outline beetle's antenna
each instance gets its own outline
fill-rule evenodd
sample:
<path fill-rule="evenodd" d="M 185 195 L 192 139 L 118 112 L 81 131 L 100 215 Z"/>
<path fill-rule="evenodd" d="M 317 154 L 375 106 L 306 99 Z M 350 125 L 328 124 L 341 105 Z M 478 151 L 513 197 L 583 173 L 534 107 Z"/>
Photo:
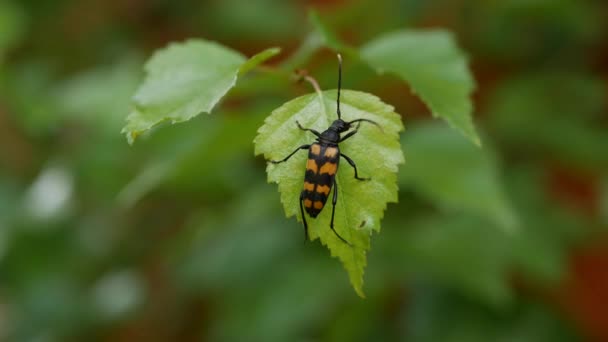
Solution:
<path fill-rule="evenodd" d="M 339 63 L 338 83 L 337 100 L 337 111 L 338 119 L 341 119 L 340 102 L 341 81 L 342 75 L 342 57 L 338 52 L 337 56 Z"/>
<path fill-rule="evenodd" d="M 380 125 L 376 122 L 372 120 L 361 118 L 360 119 L 356 119 L 346 123 L 349 125 L 350 125 L 357 122 L 367 122 L 372 124 L 376 126 L 383 132 L 385 132 L 384 131 Z"/>

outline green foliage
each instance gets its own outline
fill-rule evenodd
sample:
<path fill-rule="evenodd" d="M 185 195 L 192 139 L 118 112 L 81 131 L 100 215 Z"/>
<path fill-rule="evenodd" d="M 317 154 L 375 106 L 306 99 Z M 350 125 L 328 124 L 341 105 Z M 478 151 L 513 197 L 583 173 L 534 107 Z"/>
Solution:
<path fill-rule="evenodd" d="M 339 258 L 348 272 L 353 286 L 358 294 L 362 296 L 363 271 L 366 264 L 365 252 L 370 248 L 370 236 L 373 231 L 380 231 L 380 224 L 387 202 L 395 202 L 397 198 L 396 176 L 398 164 L 403 163 L 403 157 L 398 140 L 398 132 L 403 129 L 399 115 L 394 112 L 392 107 L 382 103 L 376 96 L 354 91 L 343 91 L 341 99 L 342 119 L 347 120 L 364 118 L 376 121 L 383 129 L 363 123 L 357 136 L 340 145 L 341 151 L 357 162 L 360 175 L 373 178 L 369 181 L 359 181 L 355 179 L 353 171 L 348 164 L 342 164 L 336 176 L 338 187 L 338 202 L 336 206 L 335 223 L 336 231 L 353 245 L 351 247 L 337 238 L 329 228 L 331 211 L 328 205 L 316 219 L 309 219 L 309 232 L 311 240 L 318 238 L 330 249 L 332 255 Z M 255 141 L 255 153 L 264 155 L 265 159 L 274 160 L 281 159 L 302 144 L 310 143 L 315 137 L 300 130 L 296 124 L 296 120 L 305 127 L 323 131 L 336 119 L 336 91 L 326 91 L 321 94 L 311 94 L 294 99 L 274 111 L 265 121 Z M 296 155 L 286 163 L 277 165 L 269 164 L 267 169 L 269 181 L 278 183 L 282 201 L 287 217 L 299 216 L 299 194 L 302 188 L 307 154 L 303 152 Z"/>
<path fill-rule="evenodd" d="M 374 135 L 363 129 L 361 135 L 367 149 L 358 149 L 349 143 L 343 152 L 374 167 L 361 167 L 362 172 L 373 171 L 374 179 L 365 184 L 344 176 L 344 167 L 337 175 L 342 206 L 337 208 L 336 227 L 344 227 L 347 231 L 340 233 L 354 245 L 346 245 L 327 229 L 330 217 L 328 209 L 310 225 L 310 236 L 313 240 L 318 237 L 343 264 L 349 274 L 353 288 L 362 296 L 363 271 L 366 264 L 365 252 L 369 249 L 371 230 L 379 231 L 381 219 L 387 202 L 396 200 L 395 174 L 399 163 L 404 162 L 398 144 L 386 140 L 403 128 L 391 108 L 367 95 L 345 92 L 345 117 L 357 118 L 367 116 L 383 125 L 388 117 L 393 121 L 388 125 L 397 127 Z M 123 130 L 131 143 L 138 134 L 165 120 L 176 122 L 188 120 L 201 112 L 209 112 L 214 106 L 236 82 L 236 78 L 277 53 L 276 49 L 266 50 L 247 61 L 236 53 L 213 43 L 192 41 L 179 45 L 173 45 L 155 55 L 146 65 L 148 77 L 133 99 L 137 106 L 127 119 L 129 123 Z M 479 143 L 471 122 L 471 105 L 468 97 L 473 84 L 464 60 L 449 36 L 443 32 L 430 32 L 424 33 L 404 32 L 397 35 L 386 36 L 368 44 L 361 50 L 364 59 L 381 71 L 386 69 L 395 72 L 410 82 L 438 115 L 442 116 L 476 142 Z M 295 99 L 272 113 L 256 140 L 256 154 L 264 154 L 266 158 L 281 159 L 277 152 L 288 153 L 287 149 L 301 145 L 305 135 L 296 133 L 295 120 L 321 131 L 327 128 L 334 119 L 328 110 L 334 104 L 326 103 L 325 96 L 319 94 Z M 278 182 L 287 216 L 297 215 L 299 206 L 298 201 L 302 180 L 292 168 L 268 167 L 269 181 Z M 320 20 L 317 14 L 311 11 L 310 18 L 316 31 L 310 38 L 309 47 L 298 52 L 303 56 L 317 48 L 319 43 L 338 49 L 347 49 Z M 151 185 L 147 171 L 141 182 L 133 183 L 136 190 L 129 190 L 122 198 L 136 198 Z M 404 48 L 430 51 L 406 60 L 396 58 Z M 167 171 L 166 167 L 148 169 L 155 174 L 154 180 Z M 305 154 L 293 160 L 303 162 Z M 297 52 L 290 63 L 298 62 Z M 420 69 L 422 60 L 429 65 Z M 286 122 L 291 122 L 293 127 L 285 127 Z M 126 203 L 134 201 L 125 199 Z"/>
<path fill-rule="evenodd" d="M 238 191 L 261 175 L 251 172 L 244 173 L 245 170 L 254 171 L 243 158 L 250 155 L 251 142 L 255 136 L 261 117 L 259 116 L 269 109 L 265 108 L 256 113 L 242 118 L 235 118 L 237 113 L 222 111 L 221 115 L 205 118 L 184 127 L 175 128 L 170 132 L 163 130 L 155 134 L 151 142 L 153 146 L 147 145 L 146 149 L 153 150 L 153 157 L 141 166 L 141 171 L 122 188 L 117 198 L 118 204 L 125 208 L 131 208 L 145 196 L 164 185 L 191 193 L 202 192 L 218 198 L 225 197 L 227 191 Z M 175 132 L 179 132 L 179 144 L 169 144 L 176 139 Z M 226 142 L 226 137 L 230 137 L 230 141 Z"/>
<path fill-rule="evenodd" d="M 139 59 L 128 59 L 123 62 L 110 66 L 84 72 L 64 82 L 57 87 L 54 94 L 58 100 L 58 105 L 66 114 L 70 118 L 77 118 L 88 122 L 101 132 L 115 137 L 117 129 L 124 123 L 124 105 L 129 103 L 130 97 L 137 87 L 140 75 L 139 68 Z"/>
<path fill-rule="evenodd" d="M 608 168 L 608 138 L 605 127 L 601 125 L 606 106 L 605 83 L 596 78 L 585 73 L 577 74 L 571 72 L 530 73 L 523 77 L 515 77 L 506 81 L 496 91 L 489 102 L 488 111 L 490 122 L 497 137 L 513 150 L 525 148 L 544 158 L 549 157 L 571 163 Z"/>
<path fill-rule="evenodd" d="M 19 122 L 27 132 L 28 136 L 41 136 L 47 134 L 58 127 L 61 117 L 56 114 L 57 106 L 57 101 L 52 91 L 47 91 L 52 88 L 53 80 L 53 72 L 47 63 L 24 62 L 26 63 L 16 65 L 7 70 L 1 77 L 3 82 L 0 86 L 0 93 L 6 97 L 6 102 L 13 108 L 20 113 L 18 118 Z M 31 101 L 32 98 L 37 98 L 39 101 Z"/>
<path fill-rule="evenodd" d="M 349 48 L 337 37 L 335 33 L 326 26 L 316 11 L 312 10 L 309 13 L 309 20 L 313 28 L 312 36 L 319 40 L 322 45 L 329 47 L 336 51 L 341 51 Z"/>
<path fill-rule="evenodd" d="M 282 39 L 289 39 L 301 32 L 298 24 L 302 23 L 302 9 L 280 0 L 258 0 L 254 2 L 244 2 L 240 0 L 224 0 L 216 2 L 195 3 L 200 7 L 200 22 L 204 22 L 210 36 L 217 37 L 225 41 L 232 41 L 237 42 L 242 41 L 257 40 L 262 37 L 273 42 Z M 185 11 L 192 11 L 192 3 Z M 225 27 L 230 27 L 229 31 Z"/>
<path fill-rule="evenodd" d="M 430 108 L 434 116 L 443 118 L 454 128 L 458 130 L 477 145 L 482 144 L 475 130 L 472 119 L 473 107 L 470 96 L 475 87 L 475 83 L 467 64 L 465 55 L 458 47 L 451 33 L 441 30 L 403 30 L 383 35 L 370 41 L 359 49 L 354 48 L 340 40 L 332 30 L 327 27 L 315 11 L 309 11 L 309 19 L 313 29 L 306 41 L 293 59 L 297 61 L 304 60 L 320 47 L 325 46 L 355 59 L 361 59 L 366 62 L 380 74 L 387 72 L 394 74 L 409 84 L 412 89 Z"/>
<path fill-rule="evenodd" d="M 476 144 L 481 144 L 473 125 L 471 114 L 473 109 L 470 96 L 475 86 L 474 81 L 468 69 L 465 56 L 455 44 L 453 36 L 448 32 L 440 30 L 425 31 L 403 30 L 382 36 L 369 42 L 361 48 L 361 56 L 379 72 L 389 72 L 395 74 L 409 83 L 413 91 L 431 108 L 433 115 L 442 118 Z"/>
<path fill-rule="evenodd" d="M 5 51 L 14 46 L 22 36 L 25 30 L 25 15 L 20 7 L 12 2 L 8 1 L 2 1 L 0 4 L 0 63 L 2 62 Z"/>
<path fill-rule="evenodd" d="M 507 310 L 502 310 L 498 312 L 487 309 L 466 298 L 456 295 L 451 291 L 435 287 L 427 283 L 412 284 L 412 299 L 408 304 L 410 308 L 409 315 L 405 318 L 406 332 L 403 340 L 418 342 L 447 341 L 456 342 L 479 341 L 549 341 L 564 342 L 580 340 L 573 332 L 571 326 L 560 319 L 558 314 L 543 306 L 541 302 L 536 300 L 525 300 L 519 305 Z"/>
<path fill-rule="evenodd" d="M 506 200 L 501 180 L 499 176 L 496 158 L 488 146 L 480 150 L 471 145 L 459 135 L 448 129 L 435 124 L 414 125 L 403 138 L 401 143 L 406 147 L 408 158 L 408 166 L 400 172 L 400 184 L 405 188 L 411 188 L 435 203 L 442 209 L 466 212 L 488 218 L 506 230 L 513 232 L 518 223 L 511 208 Z"/>
<path fill-rule="evenodd" d="M 399 255 L 411 275 L 441 283 L 450 288 L 457 289 L 469 297 L 477 299 L 497 308 L 506 307 L 513 302 L 513 293 L 507 283 L 509 267 L 512 263 L 511 244 L 511 237 L 503 232 L 493 228 L 490 222 L 465 215 L 449 215 L 439 219 L 432 217 L 418 217 L 409 222 L 407 230 L 402 230 L 398 236 L 394 236 L 393 248 L 396 253 L 400 250 Z M 471 273 L 477 276 L 471 277 Z"/>
<path fill-rule="evenodd" d="M 198 40 L 190 40 L 183 43 L 175 43 L 164 49 L 157 52 L 146 64 L 147 77 L 134 96 L 134 108 L 127 118 L 128 123 L 123 129 L 130 143 L 141 133 L 164 121 L 169 120 L 173 123 L 187 121 L 203 112 L 209 113 L 218 102 L 235 84 L 239 75 L 251 69 L 255 64 L 260 63 L 278 53 L 279 49 L 269 49 L 253 57 L 249 61 L 241 54 L 213 42 Z"/>
<path fill-rule="evenodd" d="M 157 1 L 103 2 L 0 0 L 0 335 L 0 341 L 168 340 L 341 341 L 551 341 L 608 340 L 606 325 L 596 325 L 598 317 L 608 317 L 599 289 L 604 289 L 608 211 L 608 132 L 605 72 L 608 1 L 471 1 L 419 0 L 335 1 L 308 16 L 301 2 L 276 0 L 244 1 Z M 294 189 L 280 194 L 267 181 L 265 158 L 252 156 L 252 142 L 264 120 L 277 107 L 308 92 L 293 76 L 293 70 L 306 70 L 324 85 L 336 83 L 336 61 L 331 49 L 344 55 L 344 86 L 377 96 L 408 120 L 408 130 L 400 136 L 407 162 L 391 182 L 399 185 L 398 203 L 389 204 L 370 249 L 365 251 L 365 301 L 356 296 L 341 267 L 321 243 L 303 243 L 301 222 L 286 218 L 280 196 L 296 202 L 303 181 L 305 151 L 271 172 L 285 172 Z M 130 110 L 143 107 L 131 99 L 143 77 L 141 57 L 171 41 L 182 41 L 188 37 L 203 37 L 231 47 L 239 62 L 225 78 L 237 77 L 237 82 L 212 110 L 215 115 L 196 115 L 186 124 L 164 126 L 128 148 L 120 131 Z M 428 34 L 422 45 L 402 51 L 395 65 L 420 54 L 438 52 L 438 59 L 455 66 L 463 53 L 443 54 L 444 50 L 424 47 L 433 41 L 430 27 L 448 27 L 473 61 L 479 91 L 473 96 L 480 115 L 474 124 L 485 147 L 480 149 L 439 120 L 433 121 L 407 89 L 422 92 L 395 68 L 388 77 L 378 77 L 361 51 L 388 31 L 404 29 L 416 35 Z M 270 46 L 285 46 L 285 55 L 260 68 L 248 57 Z M 340 170 L 340 191 L 353 188 L 371 198 L 370 183 L 352 184 L 352 168 L 345 162 Z M 324 93 L 328 113 L 317 111 L 318 129 L 325 129 L 334 107 L 331 91 Z M 359 135 L 344 143 L 344 148 L 374 147 L 378 139 Z M 189 99 L 178 97 L 200 87 L 190 84 L 167 92 L 189 105 L 200 99 L 198 92 Z M 308 143 L 315 137 L 286 123 L 289 138 Z M 356 159 L 363 176 L 376 176 L 367 155 Z M 337 208 L 363 200 L 341 194 Z M 320 218 L 308 220 L 322 233 L 332 234 Z M 297 146 L 280 143 L 267 149 L 286 153 Z M 376 127 L 363 124 L 362 133 L 383 136 Z M 192 77 L 205 68 L 195 56 Z M 511 213 L 518 229 L 506 230 Z M 443 70 L 432 84 L 444 85 Z M 180 61 L 168 75 L 179 75 Z M 364 232 L 337 226 L 338 231 Z"/>

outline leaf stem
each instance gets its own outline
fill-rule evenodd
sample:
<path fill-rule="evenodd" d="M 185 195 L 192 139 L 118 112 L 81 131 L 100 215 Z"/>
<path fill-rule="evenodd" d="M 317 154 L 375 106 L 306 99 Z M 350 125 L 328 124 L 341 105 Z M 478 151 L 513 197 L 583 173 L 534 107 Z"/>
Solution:
<path fill-rule="evenodd" d="M 323 113 L 326 118 L 328 117 L 326 105 L 324 100 L 323 93 L 316 79 L 309 75 L 305 74 L 303 76 L 304 81 L 305 80 L 311 84 L 318 96 L 321 103 L 321 105 L 323 109 Z"/>
<path fill-rule="evenodd" d="M 297 82 L 303 80 L 304 80 L 311 84 L 313 88 L 317 94 L 321 102 L 323 108 L 324 114 L 327 118 L 327 110 L 322 91 L 317 81 L 314 77 L 310 76 L 306 70 L 297 70 L 293 73 L 288 72 L 281 68 L 270 67 L 263 65 L 257 67 L 260 71 L 294 80 Z"/>
<path fill-rule="evenodd" d="M 257 67 L 257 71 L 258 70 L 265 73 L 274 75 L 286 78 L 293 78 L 294 74 L 284 70 L 284 69 L 279 68 L 265 65 L 261 65 Z"/>
<path fill-rule="evenodd" d="M 321 99 L 323 97 L 322 94 L 322 92 L 318 83 L 313 77 L 309 75 L 306 75 L 302 78 L 305 80 L 310 83 Z"/>

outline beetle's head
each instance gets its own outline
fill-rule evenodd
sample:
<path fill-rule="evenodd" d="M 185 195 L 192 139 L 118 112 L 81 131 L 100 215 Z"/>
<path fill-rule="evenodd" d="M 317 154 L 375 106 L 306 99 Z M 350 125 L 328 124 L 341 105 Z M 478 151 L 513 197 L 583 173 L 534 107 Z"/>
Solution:
<path fill-rule="evenodd" d="M 351 125 L 349 122 L 346 122 L 341 119 L 336 119 L 331 125 L 330 129 L 337 132 L 337 133 L 341 133 L 346 131 L 350 129 Z"/>

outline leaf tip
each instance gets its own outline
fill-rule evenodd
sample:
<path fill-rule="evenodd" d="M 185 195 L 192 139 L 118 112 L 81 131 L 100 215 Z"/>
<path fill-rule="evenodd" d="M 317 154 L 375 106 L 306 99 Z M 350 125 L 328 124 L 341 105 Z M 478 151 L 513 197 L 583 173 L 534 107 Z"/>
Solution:
<path fill-rule="evenodd" d="M 273 57 L 279 54 L 283 50 L 279 47 L 273 47 L 264 50 L 258 53 L 251 57 L 240 66 L 238 70 L 238 76 L 242 76 L 260 64 Z"/>
<path fill-rule="evenodd" d="M 282 51 L 282 48 L 280 47 L 272 47 L 267 49 L 269 55 L 274 56 L 278 54 Z"/>
<path fill-rule="evenodd" d="M 124 134 L 126 138 L 129 145 L 132 145 L 133 141 L 133 138 L 129 135 L 131 135 L 130 131 L 128 128 L 128 124 L 121 129 L 120 134 Z M 128 122 L 128 119 L 127 120 Z"/>
<path fill-rule="evenodd" d="M 363 291 L 361 285 L 357 286 L 354 284 L 352 284 L 358 296 L 362 299 L 366 299 L 365 293 Z"/>
<path fill-rule="evenodd" d="M 136 139 L 140 134 L 139 132 L 135 131 L 133 131 L 123 130 L 123 132 L 126 136 L 128 144 L 132 146 L 134 143 Z"/>
<path fill-rule="evenodd" d="M 481 140 L 477 134 L 475 134 L 472 138 L 473 142 L 478 148 L 482 148 L 483 146 Z"/>

